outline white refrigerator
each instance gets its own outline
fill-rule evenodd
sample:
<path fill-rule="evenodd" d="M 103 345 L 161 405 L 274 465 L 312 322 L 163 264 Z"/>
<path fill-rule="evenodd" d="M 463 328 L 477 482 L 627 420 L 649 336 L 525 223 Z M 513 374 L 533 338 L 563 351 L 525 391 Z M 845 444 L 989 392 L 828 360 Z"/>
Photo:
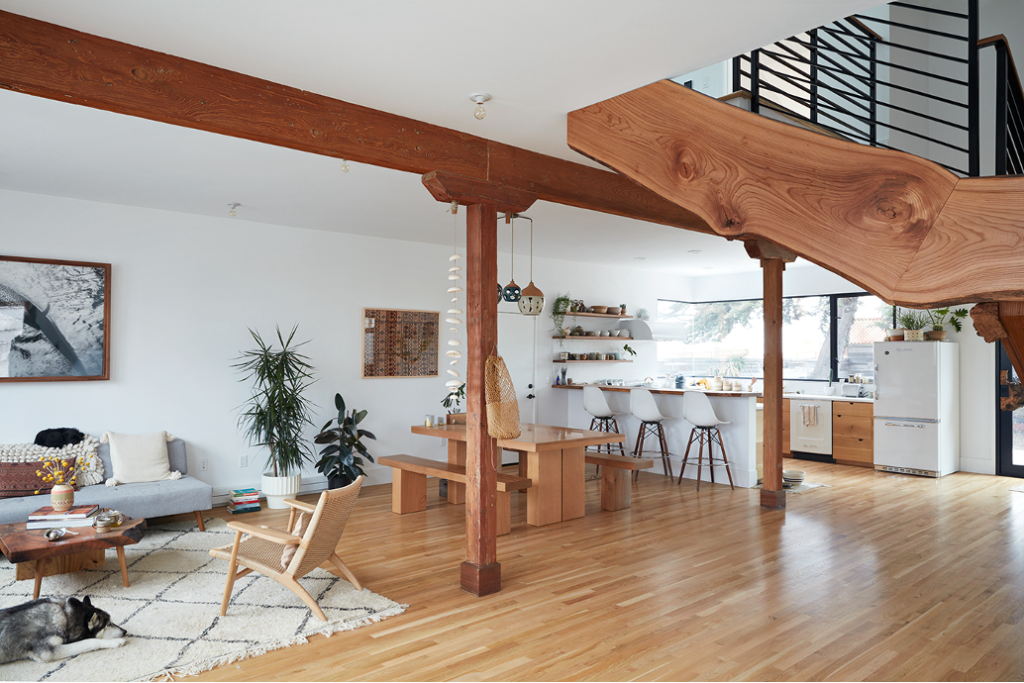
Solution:
<path fill-rule="evenodd" d="M 875 342 L 874 351 L 876 395 L 874 405 L 874 462 L 876 470 L 939 477 L 958 471 L 960 466 L 959 399 L 959 345 L 952 342 Z"/>

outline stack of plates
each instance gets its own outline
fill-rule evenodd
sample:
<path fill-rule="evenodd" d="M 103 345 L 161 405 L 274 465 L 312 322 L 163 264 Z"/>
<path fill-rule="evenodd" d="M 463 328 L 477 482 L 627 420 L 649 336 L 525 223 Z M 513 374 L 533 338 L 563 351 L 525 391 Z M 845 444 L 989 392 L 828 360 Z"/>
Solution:
<path fill-rule="evenodd" d="M 804 471 L 794 470 L 783 470 L 783 484 L 784 488 L 789 488 L 800 485 L 804 482 L 805 473 Z"/>

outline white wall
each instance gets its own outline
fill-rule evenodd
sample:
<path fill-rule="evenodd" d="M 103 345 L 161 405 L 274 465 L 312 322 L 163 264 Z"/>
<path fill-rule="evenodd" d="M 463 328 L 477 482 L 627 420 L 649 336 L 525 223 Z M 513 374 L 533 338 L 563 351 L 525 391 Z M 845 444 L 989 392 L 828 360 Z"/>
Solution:
<path fill-rule="evenodd" d="M 996 430 L 995 380 L 996 364 L 995 345 L 987 343 L 975 333 L 971 319 L 966 318 L 961 334 L 951 330 L 947 339 L 960 343 L 961 418 L 961 470 L 994 475 L 996 464 L 995 436 Z M 691 301 L 703 301 L 760 298 L 763 292 L 761 273 L 756 272 L 693 278 L 692 288 L 694 297 Z M 852 293 L 864 290 L 832 273 L 815 265 L 801 266 L 789 265 L 783 275 L 784 296 Z M 802 389 L 801 382 L 786 381 L 787 389 Z"/>
<path fill-rule="evenodd" d="M 366 426 L 379 437 L 369 448 L 373 455 L 407 453 L 442 459 L 447 454 L 442 441 L 411 435 L 410 425 L 422 422 L 425 414 L 441 414 L 447 376 L 425 379 L 361 379 L 361 308 L 379 307 L 445 311 L 449 308 L 447 271 L 452 248 L 158 211 L 0 190 L 0 252 L 10 255 L 112 263 L 111 381 L 92 382 L 0 383 L 0 443 L 30 442 L 40 429 L 69 426 L 97 436 L 108 430 L 132 433 L 167 430 L 189 443 L 189 472 L 214 486 L 216 495 L 241 486 L 258 486 L 265 454 L 247 445 L 237 427 L 237 407 L 246 399 L 247 389 L 231 366 L 241 351 L 253 347 L 247 328 L 259 330 L 266 341 L 278 324 L 287 332 L 297 322 L 299 340 L 312 340 L 304 349 L 320 377 L 310 393 L 317 406 L 317 427 L 332 417 L 333 395 L 340 391 L 350 406 L 369 410 Z M 654 309 L 657 297 L 690 298 L 689 279 L 623 269 L 601 268 L 537 258 L 534 278 L 550 299 L 563 290 L 592 304 L 602 302 Z M 552 322 L 546 311 L 538 320 L 536 366 L 540 415 L 555 413 L 548 423 L 565 424 L 565 402 L 552 402 Z M 390 468 L 371 466 L 369 484 L 390 482 Z M 322 487 L 323 477 L 311 470 L 304 476 L 305 490 Z M 533 354 L 533 350 L 499 342 L 503 355 Z M 507 258 L 499 258 L 499 279 L 509 277 Z M 249 457 L 248 467 L 238 465 L 241 454 Z M 198 471 L 201 458 L 209 462 L 206 472 Z M 514 304 L 502 303 L 500 311 L 516 310 Z M 437 228 L 451 230 L 447 218 Z"/>

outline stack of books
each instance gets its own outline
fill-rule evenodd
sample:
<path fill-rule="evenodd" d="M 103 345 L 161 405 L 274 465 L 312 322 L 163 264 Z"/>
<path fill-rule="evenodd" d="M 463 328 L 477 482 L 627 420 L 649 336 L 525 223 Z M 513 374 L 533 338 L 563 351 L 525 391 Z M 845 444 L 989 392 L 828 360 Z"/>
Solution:
<path fill-rule="evenodd" d="M 231 514 L 237 514 L 257 511 L 261 509 L 259 502 L 259 492 L 255 489 L 249 488 L 245 489 L 233 490 L 230 495 L 230 499 L 227 506 L 228 510 Z"/>
<path fill-rule="evenodd" d="M 43 507 L 30 514 L 27 523 L 27 529 L 43 529 L 67 527 L 88 527 L 93 525 L 95 515 L 99 512 L 99 506 L 94 504 L 85 504 L 83 505 L 76 505 L 64 512 L 57 512 L 50 506 Z"/>

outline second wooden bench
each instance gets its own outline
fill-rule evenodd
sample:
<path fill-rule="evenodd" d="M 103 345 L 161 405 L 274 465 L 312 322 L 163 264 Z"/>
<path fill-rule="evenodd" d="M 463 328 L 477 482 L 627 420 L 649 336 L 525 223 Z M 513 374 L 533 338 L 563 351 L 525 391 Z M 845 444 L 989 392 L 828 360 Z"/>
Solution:
<path fill-rule="evenodd" d="M 653 467 L 653 459 L 641 458 L 591 452 L 586 452 L 585 463 L 597 465 L 601 468 L 601 506 L 603 510 L 614 511 L 631 507 L 631 486 L 632 472 Z"/>
<path fill-rule="evenodd" d="M 402 454 L 378 458 L 378 463 L 393 468 L 393 488 L 392 509 L 395 514 L 405 514 L 426 510 L 426 476 L 433 476 L 464 484 L 467 483 L 466 467 L 420 457 Z M 498 472 L 497 477 L 497 535 L 510 534 L 511 524 L 511 491 L 528 489 L 531 485 L 530 479 Z"/>

